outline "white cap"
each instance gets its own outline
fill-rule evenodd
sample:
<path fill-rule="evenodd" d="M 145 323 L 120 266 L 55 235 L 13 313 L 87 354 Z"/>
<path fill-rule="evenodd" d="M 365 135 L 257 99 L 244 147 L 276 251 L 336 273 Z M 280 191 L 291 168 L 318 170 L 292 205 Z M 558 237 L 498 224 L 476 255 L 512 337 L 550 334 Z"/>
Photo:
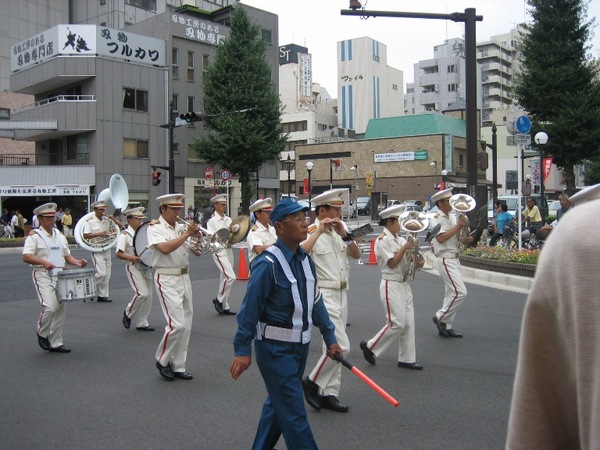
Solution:
<path fill-rule="evenodd" d="M 436 194 L 432 195 L 431 200 L 432 204 L 434 204 L 438 201 L 446 198 L 450 198 L 452 195 L 453 188 L 452 187 L 438 192 Z"/>
<path fill-rule="evenodd" d="M 273 208 L 272 199 L 268 197 L 264 199 L 260 199 L 254 202 L 249 208 L 250 212 L 256 212 L 254 211 L 264 210 L 271 211 Z"/>
<path fill-rule="evenodd" d="M 324 192 L 318 195 L 311 200 L 317 206 L 327 205 L 337 207 L 342 207 L 344 203 L 342 195 L 343 195 L 344 189 L 332 189 Z"/>
<path fill-rule="evenodd" d="M 399 204 L 401 205 L 394 205 L 383 210 L 378 214 L 380 218 L 380 219 L 384 219 L 393 218 L 391 217 L 399 218 L 402 213 L 403 213 L 405 208 L 404 204 Z"/>
<path fill-rule="evenodd" d="M 568 199 L 570 203 L 577 206 L 592 200 L 600 199 L 600 183 L 595 185 L 591 186 L 585 188 L 573 195 Z"/>
<path fill-rule="evenodd" d="M 95 209 L 98 208 L 106 208 L 107 206 L 106 202 L 101 200 L 99 200 L 91 204 L 91 207 Z"/>
<path fill-rule="evenodd" d="M 158 201 L 160 206 L 167 205 L 167 206 L 184 207 L 183 199 L 184 201 L 184 195 L 179 193 L 173 194 L 168 194 L 157 197 L 156 200 Z"/>
<path fill-rule="evenodd" d="M 212 204 L 217 203 L 227 203 L 227 195 L 225 194 L 218 194 L 210 199 L 210 203 Z"/>
<path fill-rule="evenodd" d="M 128 209 L 122 212 L 127 217 L 145 218 L 144 213 L 143 215 L 145 208 L 143 207 L 138 207 L 134 208 Z"/>
<path fill-rule="evenodd" d="M 39 216 L 56 216 L 57 203 L 46 203 L 42 205 L 41 205 L 34 209 L 34 215 Z"/>

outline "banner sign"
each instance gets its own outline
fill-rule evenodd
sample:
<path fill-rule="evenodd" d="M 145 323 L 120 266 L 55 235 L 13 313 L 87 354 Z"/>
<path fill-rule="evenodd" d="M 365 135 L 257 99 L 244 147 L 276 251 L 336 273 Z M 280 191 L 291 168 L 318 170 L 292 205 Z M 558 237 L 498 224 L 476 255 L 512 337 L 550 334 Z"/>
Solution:
<path fill-rule="evenodd" d="M 543 175 L 544 183 L 546 182 L 548 178 L 552 168 L 553 162 L 553 158 L 544 158 L 543 161 Z"/>
<path fill-rule="evenodd" d="M 0 195 L 3 196 L 88 196 L 90 191 L 89 186 L 64 186 L 42 185 L 30 186 L 0 186 Z"/>
<path fill-rule="evenodd" d="M 419 160 L 428 160 L 428 150 L 416 150 L 418 151 L 400 152 L 386 153 L 374 154 L 374 163 L 387 162 L 412 161 Z"/>

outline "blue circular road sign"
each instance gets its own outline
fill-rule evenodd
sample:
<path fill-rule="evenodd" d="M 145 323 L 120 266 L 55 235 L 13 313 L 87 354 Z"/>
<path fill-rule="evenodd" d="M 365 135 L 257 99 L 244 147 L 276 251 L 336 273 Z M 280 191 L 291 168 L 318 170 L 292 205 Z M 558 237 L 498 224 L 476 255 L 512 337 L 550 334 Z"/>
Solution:
<path fill-rule="evenodd" d="M 531 122 L 530 120 L 527 116 L 523 115 L 517 118 L 516 123 L 515 125 L 518 132 L 521 133 L 525 134 L 530 132 L 531 126 Z"/>

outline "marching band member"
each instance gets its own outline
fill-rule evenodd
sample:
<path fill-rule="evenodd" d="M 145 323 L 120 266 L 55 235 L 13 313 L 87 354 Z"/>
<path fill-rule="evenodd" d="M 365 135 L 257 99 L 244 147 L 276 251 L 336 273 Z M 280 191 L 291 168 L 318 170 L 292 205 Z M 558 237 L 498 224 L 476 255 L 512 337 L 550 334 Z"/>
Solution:
<path fill-rule="evenodd" d="M 181 230 L 181 225 L 177 224 L 179 214 L 184 206 L 182 194 L 167 194 L 157 198 L 161 215 L 159 219 L 152 222 L 148 229 L 148 246 L 153 249 L 154 283 L 166 321 L 165 332 L 156 352 L 156 365 L 161 376 L 171 382 L 176 378 L 190 380 L 194 377 L 186 371 L 187 350 L 191 331 L 193 316 L 193 306 L 192 289 L 189 273 L 189 252 L 191 251 L 199 257 L 200 253 L 186 245 L 186 240 L 199 232 L 197 223 L 189 222 L 185 230 Z"/>
<path fill-rule="evenodd" d="M 97 302 L 109 302 L 113 301 L 109 297 L 109 284 L 111 273 L 112 262 L 110 249 L 99 252 L 91 252 L 92 260 L 96 271 L 95 276 L 96 291 L 98 295 Z M 104 201 L 97 201 L 91 204 L 95 215 L 88 219 L 83 228 L 83 236 L 86 240 L 97 237 L 105 237 L 109 235 L 110 222 L 102 219 L 105 215 L 107 206 Z M 108 219 L 115 220 L 114 216 L 108 215 Z M 120 222 L 114 221 L 120 226 Z"/>
<path fill-rule="evenodd" d="M 250 212 L 254 213 L 256 219 L 256 223 L 250 230 L 247 237 L 247 243 L 249 251 L 249 262 L 251 267 L 252 261 L 267 248 L 276 242 L 277 236 L 274 228 L 270 223 L 270 214 L 273 208 L 271 197 L 264 199 L 260 199 L 253 203 L 249 208 Z"/>
<path fill-rule="evenodd" d="M 57 268 L 63 268 L 66 263 L 79 267 L 84 267 L 88 262 L 84 259 L 76 259 L 71 255 L 66 238 L 54 227 L 57 208 L 56 203 L 47 203 L 38 207 L 33 211 L 40 221 L 40 228 L 35 230 L 26 238 L 22 253 L 22 260 L 26 263 L 34 266 L 32 278 L 42 309 L 38 321 L 37 331 L 38 343 L 42 349 L 52 352 L 67 353 L 72 350 L 63 344 L 63 331 L 66 315 L 66 305 L 58 301 L 56 289 L 56 281 L 52 279 L 49 272 Z"/>
<path fill-rule="evenodd" d="M 394 205 L 384 210 L 379 213 L 380 220 L 379 225 L 384 226 L 383 231 L 376 241 L 375 252 L 382 275 L 380 286 L 380 296 L 386 316 L 386 324 L 371 340 L 359 343 L 366 361 L 375 366 L 377 357 L 387 349 L 395 340 L 399 340 L 398 366 L 415 370 L 423 370 L 423 365 L 416 363 L 416 355 L 413 298 L 411 288 L 404 275 L 408 261 L 406 257 L 415 247 L 414 241 L 405 239 L 398 234 L 401 230 L 399 218 L 404 210 L 404 205 Z M 422 256 L 416 265 L 421 267 L 425 264 Z"/>
<path fill-rule="evenodd" d="M 225 248 L 218 252 L 212 254 L 213 259 L 220 273 L 219 289 L 216 298 L 213 299 L 213 304 L 219 315 L 235 315 L 236 313 L 229 308 L 228 299 L 233 285 L 236 280 L 236 276 L 234 270 L 234 257 L 232 248 Z M 207 223 L 207 228 L 211 235 L 224 228 L 229 229 L 232 223 L 232 219 L 225 214 L 227 207 L 227 196 L 224 194 L 220 194 L 211 198 L 210 202 L 213 206 L 215 211 Z M 234 232 L 238 230 L 230 230 Z"/>
<path fill-rule="evenodd" d="M 441 225 L 440 231 L 432 240 L 433 253 L 436 257 L 436 267 L 445 285 L 445 294 L 442 306 L 433 317 L 433 321 L 437 327 L 439 336 L 446 337 L 462 338 L 463 334 L 456 332 L 453 328 L 454 317 L 458 308 L 467 295 L 467 290 L 462 278 L 458 250 L 458 236 L 462 228 L 470 226 L 467 217 L 458 218 L 455 226 L 449 216 L 452 209 L 449 202 L 453 187 L 438 192 L 431 197 L 432 202 L 438 207 L 439 211 L 430 222 L 432 230 L 437 224 Z M 469 236 L 466 243 L 471 241 L 473 237 Z"/>
<path fill-rule="evenodd" d="M 135 255 L 133 244 L 135 233 L 145 219 L 143 206 L 126 210 L 123 213 L 127 219 L 129 226 L 119 235 L 116 246 L 116 257 L 127 262 L 125 267 L 128 280 L 134 292 L 133 297 L 125 309 L 123 315 L 122 322 L 125 328 L 129 329 L 131 325 L 131 317 L 136 316 L 136 329 L 142 331 L 153 331 L 156 329 L 150 326 L 147 319 L 151 308 L 152 298 L 152 283 L 153 283 L 151 271 L 146 266 L 145 270 L 140 268 L 140 258 Z"/>
<path fill-rule="evenodd" d="M 309 236 L 301 245 L 311 256 L 315 262 L 317 273 L 317 284 L 323 295 L 324 302 L 331 320 L 334 324 L 336 340 L 346 355 L 351 347 L 345 330 L 348 316 L 347 297 L 349 266 L 348 256 L 358 260 L 361 256 L 361 248 L 350 237 L 343 222 L 339 219 L 343 201 L 342 197 L 343 189 L 332 189 L 317 196 L 312 200 L 316 206 L 316 219 L 313 225 L 309 226 Z M 338 412 L 348 412 L 348 406 L 340 403 L 337 397 L 340 391 L 342 366 L 329 358 L 325 345 L 322 354 L 310 375 L 302 380 L 306 401 L 314 409 L 326 408 Z"/>

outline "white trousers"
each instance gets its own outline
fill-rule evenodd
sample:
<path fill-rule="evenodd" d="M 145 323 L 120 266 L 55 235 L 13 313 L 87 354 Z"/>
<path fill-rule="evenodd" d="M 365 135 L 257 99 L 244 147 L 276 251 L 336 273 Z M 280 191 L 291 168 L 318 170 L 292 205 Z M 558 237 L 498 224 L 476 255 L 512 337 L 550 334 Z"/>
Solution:
<path fill-rule="evenodd" d="M 457 309 L 463 301 L 467 294 L 467 290 L 461 276 L 460 267 L 460 261 L 456 258 L 437 258 L 436 267 L 445 285 L 445 291 L 442 308 L 436 312 L 436 316 L 440 322 L 445 323 L 447 329 L 451 329 Z"/>
<path fill-rule="evenodd" d="M 48 339 L 51 347 L 57 347 L 63 344 L 63 330 L 66 317 L 66 304 L 58 302 L 56 287 L 56 279 L 52 283 L 52 279 L 45 270 L 34 270 L 32 274 L 33 283 L 41 305 L 41 312 L 38 320 L 37 333 L 40 336 Z"/>
<path fill-rule="evenodd" d="M 230 248 L 221 251 L 213 255 L 213 259 L 220 273 L 219 289 L 217 295 L 217 300 L 222 303 L 224 310 L 230 309 L 228 302 L 229 295 L 233 285 L 236 280 L 236 275 L 234 269 L 234 261 L 233 250 Z"/>
<path fill-rule="evenodd" d="M 350 350 L 350 343 L 346 331 L 346 327 L 348 315 L 347 304 L 347 290 L 334 289 L 328 288 L 320 288 L 323 295 L 324 302 L 330 318 L 335 326 L 335 337 L 346 357 Z M 341 388 L 341 381 L 342 365 L 326 356 L 326 352 L 327 348 L 323 341 L 323 353 L 309 376 L 310 379 L 320 387 L 320 395 L 326 396 L 331 395 L 338 396 Z"/>
<path fill-rule="evenodd" d="M 107 250 L 102 252 L 92 253 L 91 254 L 95 270 L 95 274 L 94 278 L 96 287 L 97 296 L 102 297 L 109 297 L 109 282 L 111 274 L 112 259 L 111 258 L 111 250 Z"/>
<path fill-rule="evenodd" d="M 396 281 L 385 280 L 381 280 L 380 287 L 380 298 L 384 308 L 386 318 L 386 322 L 382 329 L 371 339 L 367 343 L 368 347 L 377 357 L 385 351 L 396 339 L 399 342 L 398 361 L 401 362 L 411 363 L 416 362 L 416 355 L 414 313 L 413 297 L 411 289 L 409 284 Z"/>
<path fill-rule="evenodd" d="M 156 353 L 156 359 L 163 367 L 171 363 L 172 370 L 176 372 L 185 372 L 188 345 L 191 332 L 193 316 L 193 304 L 191 283 L 189 275 L 167 275 L 155 273 L 154 278 L 156 291 L 166 320 L 165 332 Z"/>
<path fill-rule="evenodd" d="M 128 318 L 136 317 L 136 327 L 144 327 L 149 325 L 147 318 L 151 309 L 152 299 L 152 283 L 153 285 L 152 275 L 150 270 L 140 270 L 134 265 L 127 263 L 126 268 L 127 277 L 134 292 L 133 298 L 126 307 L 125 312 Z"/>

